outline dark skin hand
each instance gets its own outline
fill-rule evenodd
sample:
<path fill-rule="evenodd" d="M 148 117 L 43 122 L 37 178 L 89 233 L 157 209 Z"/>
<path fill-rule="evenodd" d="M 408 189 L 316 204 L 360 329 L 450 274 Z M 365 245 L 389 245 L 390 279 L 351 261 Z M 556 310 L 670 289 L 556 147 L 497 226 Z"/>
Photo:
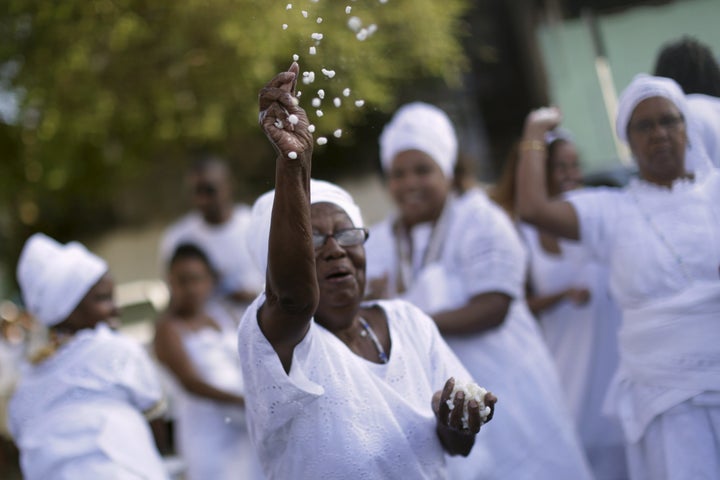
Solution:
<path fill-rule="evenodd" d="M 432 407 L 437 419 L 437 433 L 443 447 L 449 454 L 467 456 L 470 452 L 474 444 L 475 436 L 480 430 L 482 424 L 490 421 L 493 417 L 497 398 L 489 391 L 484 398 L 484 404 L 492 409 L 484 422 L 481 418 L 479 404 L 474 400 L 468 401 L 468 428 L 464 430 L 462 421 L 465 396 L 461 390 L 457 392 L 453 401 L 454 407 L 451 412 L 447 402 L 451 397 L 455 384 L 454 378 L 450 378 L 446 383 L 443 390 L 435 392 L 432 399 Z"/>

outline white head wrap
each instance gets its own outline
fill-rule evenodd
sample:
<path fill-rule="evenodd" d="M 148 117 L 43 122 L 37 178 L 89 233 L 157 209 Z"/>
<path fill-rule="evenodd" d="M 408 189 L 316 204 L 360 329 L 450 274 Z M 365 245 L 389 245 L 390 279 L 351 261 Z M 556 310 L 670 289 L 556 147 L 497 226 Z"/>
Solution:
<path fill-rule="evenodd" d="M 687 119 L 687 112 L 685 96 L 679 85 L 672 79 L 644 74 L 638 74 L 620 95 L 616 124 L 616 132 L 619 138 L 628 143 L 627 128 L 633 113 L 638 104 L 644 100 L 653 97 L 662 97 L 671 101 L 678 109 L 683 116 Z"/>
<path fill-rule="evenodd" d="M 267 268 L 268 245 L 271 221 L 271 215 L 275 191 L 271 190 L 259 197 L 253 205 L 251 219 L 247 235 L 248 246 L 257 267 L 264 273 Z M 355 227 L 363 227 L 363 221 L 359 207 L 348 192 L 336 185 L 326 181 L 311 179 L 310 184 L 311 204 L 322 203 L 331 203 L 343 209 Z"/>
<path fill-rule="evenodd" d="M 61 323 L 70 315 L 88 292 L 108 270 L 106 262 L 86 249 L 83 245 L 73 242 L 64 245 L 41 233 L 36 233 L 28 239 L 21 252 L 17 268 L 17 276 L 26 308 L 39 322 L 48 327 Z"/>
<path fill-rule="evenodd" d="M 457 159 L 458 147 L 457 137 L 451 121 L 444 111 L 430 104 L 419 102 L 414 102 L 405 105 L 398 109 L 391 120 L 385 127 L 380 137 L 380 151 L 381 163 L 384 171 L 388 172 L 396 155 L 406 150 L 419 150 L 429 155 L 440 167 L 446 177 L 451 180 Z"/>

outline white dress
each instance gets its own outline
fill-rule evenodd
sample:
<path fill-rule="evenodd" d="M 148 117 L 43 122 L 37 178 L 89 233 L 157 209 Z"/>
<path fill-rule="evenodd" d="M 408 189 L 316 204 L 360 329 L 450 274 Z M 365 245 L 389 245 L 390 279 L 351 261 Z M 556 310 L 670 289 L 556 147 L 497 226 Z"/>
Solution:
<path fill-rule="evenodd" d="M 486 292 L 502 292 L 514 298 L 504 324 L 484 333 L 462 336 L 445 336 L 446 341 L 475 379 L 498 397 L 498 411 L 488 429 L 478 436 L 475 447 L 468 458 L 454 457 L 449 459 L 451 478 L 468 479 L 590 479 L 589 468 L 581 448 L 554 364 L 539 330 L 524 301 L 526 256 L 517 232 L 506 215 L 479 190 L 474 190 L 458 199 L 450 199 L 441 221 L 444 231 L 440 242 L 428 231 L 422 240 L 423 229 L 413 231 L 415 245 L 431 245 L 428 249 L 416 248 L 415 274 L 410 289 L 403 295 L 429 314 L 462 306 L 474 295 Z M 368 279 L 389 275 L 390 285 L 396 285 L 400 265 L 397 244 L 391 228 L 393 220 L 389 219 L 372 228 L 366 247 Z M 436 260 L 422 264 L 423 253 L 434 245 L 440 245 Z"/>
<path fill-rule="evenodd" d="M 601 260 L 610 266 L 610 289 L 624 313 L 619 335 L 620 366 L 607 400 L 607 408 L 620 418 L 629 447 L 629 464 L 633 479 L 692 478 L 720 478 L 720 343 L 720 175 L 715 170 L 697 181 L 677 180 L 669 190 L 636 179 L 623 191 L 601 189 L 571 198 L 580 220 L 582 242 Z M 683 431 L 688 436 L 676 437 Z"/>
<path fill-rule="evenodd" d="M 306 336 L 294 351 L 290 373 L 286 374 L 276 353 L 259 328 L 256 312 L 266 299 L 262 294 L 246 311 L 239 332 L 239 349 L 247 391 L 247 415 L 251 434 L 267 476 L 273 479 L 351 478 L 356 479 L 447 479 L 443 450 L 436 434 L 436 420 L 430 405 L 433 393 L 442 388 L 449 377 L 468 382 L 469 375 L 445 343 L 431 320 L 411 304 L 400 301 L 383 301 L 376 304 L 386 312 L 392 346 L 387 364 L 376 364 L 358 356 L 333 334 L 313 321 Z M 480 431 L 479 438 L 492 428 L 492 421 Z"/>
<path fill-rule="evenodd" d="M 697 141 L 698 145 L 691 145 L 691 150 L 698 148 L 703 148 L 710 161 L 716 168 L 720 168 L 720 98 L 701 94 L 691 94 L 686 96 L 687 102 L 687 109 L 689 113 L 688 126 L 688 131 L 693 132 L 694 136 L 691 140 L 691 142 Z"/>
<path fill-rule="evenodd" d="M 591 258 L 578 242 L 560 241 L 561 253 L 549 253 L 541 246 L 538 229 L 530 225 L 521 223 L 520 229 L 529 253 L 529 279 L 534 293 L 540 296 L 552 295 L 570 288 L 586 288 L 591 292 L 587 304 L 577 305 L 565 300 L 538 314 L 539 324 L 549 349 L 553 356 L 585 451 L 596 479 L 614 480 L 627 478 L 623 435 L 618 420 L 602 414 L 602 405 L 610 383 L 618 364 L 618 345 L 617 334 L 622 314 L 609 293 L 607 268 Z"/>
<path fill-rule="evenodd" d="M 156 406 L 162 401 L 162 391 L 156 371 L 150 359 L 138 344 L 100 324 L 93 330 L 82 330 L 48 359 L 24 372 L 9 405 L 10 430 L 20 450 L 23 475 L 26 480 L 129 479 L 167 479 L 165 471 L 143 412 Z"/>
<path fill-rule="evenodd" d="M 187 463 L 187 480 L 262 479 L 257 459 L 247 431 L 244 408 L 225 404 L 190 394 L 177 388 L 176 409 L 176 435 L 179 453 Z M 195 369 L 208 384 L 220 389 L 242 395 L 244 388 L 237 350 L 237 337 L 235 331 L 222 331 L 208 327 L 195 331 L 187 330 L 182 333 L 183 345 Z"/>

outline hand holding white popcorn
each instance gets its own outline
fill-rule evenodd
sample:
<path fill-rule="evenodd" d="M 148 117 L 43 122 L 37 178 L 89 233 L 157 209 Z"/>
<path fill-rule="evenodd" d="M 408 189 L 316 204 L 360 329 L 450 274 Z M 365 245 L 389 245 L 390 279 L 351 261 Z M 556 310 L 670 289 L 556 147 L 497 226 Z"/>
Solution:
<path fill-rule="evenodd" d="M 303 156 L 306 152 L 311 154 L 313 147 L 313 139 L 312 134 L 309 130 L 309 123 L 306 113 L 299 105 L 295 92 L 297 80 L 299 76 L 299 65 L 294 61 L 288 71 L 279 73 L 261 89 L 259 96 L 259 122 L 264 132 L 273 145 L 278 154 L 285 158 L 293 160 Z"/>
<path fill-rule="evenodd" d="M 485 389 L 472 382 L 455 381 L 452 377 L 446 383 L 442 392 L 437 392 L 433 398 L 433 408 L 440 424 L 465 433 L 477 434 L 481 426 L 491 420 L 494 413 L 494 408 L 497 398 Z"/>

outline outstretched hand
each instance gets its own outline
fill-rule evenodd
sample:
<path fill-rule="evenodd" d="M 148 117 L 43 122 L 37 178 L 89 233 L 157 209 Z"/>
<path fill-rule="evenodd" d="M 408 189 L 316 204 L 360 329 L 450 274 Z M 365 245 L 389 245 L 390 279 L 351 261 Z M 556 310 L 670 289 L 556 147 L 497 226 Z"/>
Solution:
<path fill-rule="evenodd" d="M 557 127 L 562 120 L 562 115 L 560 111 L 557 107 L 543 107 L 532 111 L 527 115 L 524 128 L 523 139 L 530 140 L 537 140 L 544 141 L 544 137 L 547 132 Z"/>
<path fill-rule="evenodd" d="M 299 105 L 295 93 L 296 85 L 299 72 L 299 65 L 294 61 L 288 70 L 277 75 L 260 90 L 259 97 L 259 122 L 264 132 L 278 153 L 285 158 L 295 159 L 306 153 L 312 153 L 313 139 L 309 129 L 309 121 L 305 112 Z"/>

